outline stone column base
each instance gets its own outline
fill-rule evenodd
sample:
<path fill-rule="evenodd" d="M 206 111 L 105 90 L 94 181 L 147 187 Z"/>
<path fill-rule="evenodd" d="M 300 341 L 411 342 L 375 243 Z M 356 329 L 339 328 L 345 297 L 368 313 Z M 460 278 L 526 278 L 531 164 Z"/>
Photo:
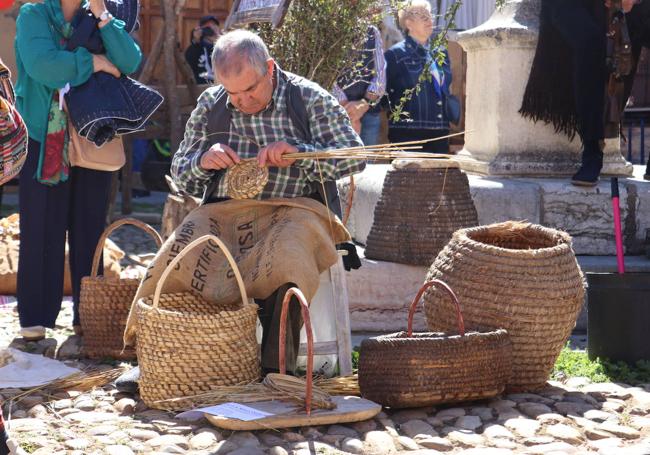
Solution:
<path fill-rule="evenodd" d="M 580 152 L 567 154 L 566 149 L 560 152 L 542 151 L 544 160 L 539 158 L 539 154 L 517 153 L 499 153 L 485 161 L 475 157 L 465 148 L 457 154 L 456 159 L 464 171 L 481 175 L 533 177 L 561 177 L 573 175 L 578 169 L 580 165 Z M 625 160 L 620 153 L 617 145 L 618 139 L 607 140 L 604 156 L 603 170 L 601 172 L 601 176 L 613 176 L 628 177 L 633 175 L 633 165 Z"/>

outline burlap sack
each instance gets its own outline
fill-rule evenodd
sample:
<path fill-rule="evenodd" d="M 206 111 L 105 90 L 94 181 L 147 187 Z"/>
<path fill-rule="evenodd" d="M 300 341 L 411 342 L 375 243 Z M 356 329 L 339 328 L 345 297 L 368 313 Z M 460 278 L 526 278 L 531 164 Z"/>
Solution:
<path fill-rule="evenodd" d="M 206 234 L 214 234 L 224 242 L 233 255 L 241 272 L 248 296 L 252 298 L 266 298 L 283 284 L 294 283 L 301 289 L 310 302 L 319 287 L 319 275 L 339 260 L 335 245 L 350 239 L 349 233 L 336 217 L 323 205 L 315 200 L 304 198 L 257 200 L 236 200 L 201 206 L 190 213 L 172 235 L 167 239 L 150 265 L 135 297 L 125 332 L 125 345 L 134 344 L 137 331 L 134 306 L 139 299 L 153 294 L 157 282 L 167 264 L 191 241 Z M 242 300 L 233 274 L 224 256 L 213 242 L 204 247 L 191 251 L 180 262 L 176 273 L 171 274 L 164 285 L 163 293 L 195 291 L 214 304 L 232 304 Z"/>
<path fill-rule="evenodd" d="M 20 242 L 19 214 L 14 214 L 0 220 L 0 295 L 16 295 L 18 263 Z M 104 254 L 104 275 L 113 278 L 119 278 L 121 269 L 120 265 L 120 261 L 124 256 L 124 252 L 115 244 L 109 240 L 105 243 Z M 65 251 L 64 288 L 64 295 L 72 295 L 71 275 L 68 258 L 68 246 L 66 242 Z"/>

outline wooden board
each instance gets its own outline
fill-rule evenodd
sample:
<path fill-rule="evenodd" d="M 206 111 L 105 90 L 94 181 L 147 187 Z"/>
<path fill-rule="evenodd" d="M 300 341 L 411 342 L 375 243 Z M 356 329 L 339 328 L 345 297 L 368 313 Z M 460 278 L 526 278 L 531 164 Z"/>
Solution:
<path fill-rule="evenodd" d="M 303 409 L 299 409 L 293 404 L 280 401 L 268 401 L 256 403 L 246 403 L 246 406 L 262 411 L 275 414 L 274 416 L 252 421 L 245 421 L 206 414 L 207 421 L 218 427 L 229 430 L 246 431 L 320 425 L 355 422 L 371 419 L 381 411 L 381 405 L 362 398 L 350 396 L 333 396 L 332 399 L 337 406 L 334 410 L 313 410 L 309 417 Z"/>

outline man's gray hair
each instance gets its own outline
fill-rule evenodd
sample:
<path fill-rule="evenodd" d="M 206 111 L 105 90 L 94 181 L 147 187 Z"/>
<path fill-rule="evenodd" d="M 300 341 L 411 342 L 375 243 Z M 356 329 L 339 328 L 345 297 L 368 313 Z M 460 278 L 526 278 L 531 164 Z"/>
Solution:
<path fill-rule="evenodd" d="M 223 35 L 216 41 L 212 55 L 212 62 L 214 71 L 224 75 L 236 75 L 242 72 L 245 65 L 249 65 L 261 75 L 266 74 L 267 70 L 267 61 L 270 57 L 268 49 L 266 45 L 260 37 L 254 33 L 244 30 L 236 30 Z"/>

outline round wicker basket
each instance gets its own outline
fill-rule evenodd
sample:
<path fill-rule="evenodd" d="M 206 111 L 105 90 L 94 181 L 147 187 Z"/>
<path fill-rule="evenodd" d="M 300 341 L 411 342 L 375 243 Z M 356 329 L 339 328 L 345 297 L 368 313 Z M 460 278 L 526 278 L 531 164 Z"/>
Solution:
<path fill-rule="evenodd" d="M 457 163 L 447 160 L 431 160 L 431 162 L 397 162 L 387 174 L 380 199 L 375 208 L 373 224 L 367 240 L 365 256 L 372 259 L 416 265 L 430 265 L 440 251 L 447 243 L 455 230 L 478 225 L 478 217 L 470 192 L 467 176 L 459 170 Z"/>
<path fill-rule="evenodd" d="M 140 279 L 131 278 L 113 279 L 97 275 L 100 261 L 106 240 L 113 231 L 124 225 L 132 225 L 138 227 L 153 237 L 158 247 L 163 243 L 159 234 L 150 226 L 136 219 L 127 218 L 116 221 L 106 228 L 99 240 L 95 252 L 90 276 L 82 278 L 81 284 L 79 308 L 81 325 L 84 334 L 82 342 L 82 354 L 90 358 L 97 359 L 108 357 L 127 360 L 135 358 L 135 350 L 131 348 L 123 348 L 123 334 L 130 309 L 138 287 L 140 283 Z"/>
<path fill-rule="evenodd" d="M 438 280 L 426 281 L 411 304 L 408 320 L 408 331 L 367 339 L 362 342 L 359 361 L 359 384 L 363 397 L 393 408 L 415 407 L 488 398 L 502 393 L 511 373 L 511 360 L 512 346 L 507 332 L 503 330 L 480 331 L 465 333 L 463 317 L 455 294 L 446 284 Z M 450 295 L 456 306 L 455 317 L 458 335 L 443 333 L 412 333 L 413 316 L 422 295 L 431 287 L 435 287 Z"/>
<path fill-rule="evenodd" d="M 507 386 L 509 391 L 531 391 L 544 386 L 559 354 L 574 326 L 584 300 L 585 282 L 571 246 L 571 237 L 566 233 L 527 223 L 508 222 L 457 231 L 430 268 L 427 279 L 442 279 L 455 289 L 463 304 L 463 314 L 469 327 L 481 326 L 505 328 L 510 335 L 513 345 L 513 375 Z M 454 326 L 454 320 L 449 314 L 449 299 L 434 289 L 425 294 L 425 311 L 429 330 L 447 330 Z"/>
<path fill-rule="evenodd" d="M 139 384 L 141 397 L 148 406 L 156 408 L 159 401 L 187 397 L 211 390 L 215 386 L 232 385 L 256 381 L 260 376 L 259 349 L 256 338 L 257 306 L 249 303 L 244 284 L 234 259 L 223 242 L 213 235 L 205 235 L 188 244 L 168 265 L 157 284 L 154 295 L 137 301 L 136 312 L 138 329 L 137 352 L 141 373 Z M 224 252 L 233 271 L 243 300 L 235 306 L 218 306 L 191 292 L 161 294 L 166 279 L 186 253 L 206 241 L 217 243 L 209 247 L 214 250 L 218 247 Z M 189 406 L 184 400 L 174 401 L 174 409 L 185 409 Z M 170 409 L 168 404 L 163 409 Z"/>

